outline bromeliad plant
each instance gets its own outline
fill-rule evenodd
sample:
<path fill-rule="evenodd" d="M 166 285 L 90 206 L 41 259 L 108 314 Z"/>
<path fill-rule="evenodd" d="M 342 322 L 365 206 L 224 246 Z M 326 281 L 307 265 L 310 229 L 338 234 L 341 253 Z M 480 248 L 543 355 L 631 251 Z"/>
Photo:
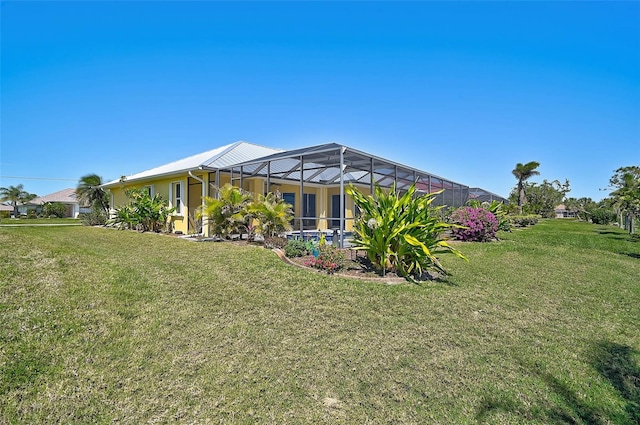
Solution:
<path fill-rule="evenodd" d="M 388 271 L 394 272 L 410 280 L 428 270 L 435 270 L 443 273 L 447 273 L 435 254 L 439 252 L 450 252 L 461 258 L 466 260 L 463 254 L 448 244 L 442 233 L 456 226 L 442 221 L 439 210 L 444 207 L 431 207 L 430 204 L 441 191 L 420 196 L 416 195 L 415 183 L 402 195 L 398 194 L 394 185 L 387 193 L 377 184 L 373 196 L 363 194 L 351 185 L 345 191 L 352 198 L 362 214 L 353 227 L 357 237 L 353 242 L 357 249 L 366 251 L 369 259 L 383 275 Z"/>

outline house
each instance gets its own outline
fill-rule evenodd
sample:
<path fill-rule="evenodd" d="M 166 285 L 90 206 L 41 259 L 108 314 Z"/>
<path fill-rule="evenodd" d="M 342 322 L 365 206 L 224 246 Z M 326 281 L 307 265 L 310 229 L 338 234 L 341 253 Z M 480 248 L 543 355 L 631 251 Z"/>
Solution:
<path fill-rule="evenodd" d="M 193 234 L 195 212 L 203 203 L 203 197 L 215 195 L 214 187 L 221 187 L 228 183 L 254 193 L 279 192 L 294 208 L 294 229 L 301 232 L 306 230 L 337 231 L 342 235 L 352 228 L 355 210 L 352 200 L 345 196 L 344 188 L 351 183 L 366 193 L 372 193 L 375 184 L 390 188 L 395 182 L 398 190 L 404 190 L 415 182 L 419 192 L 430 193 L 445 189 L 434 201 L 434 205 L 462 206 L 469 200 L 469 187 L 462 184 L 336 143 L 331 143 L 293 150 L 280 150 L 240 141 L 148 170 L 106 183 L 102 187 L 110 193 L 110 205 L 118 207 L 127 203 L 125 190 L 131 188 L 145 188 L 151 194 L 161 194 L 175 210 L 171 217 L 174 231 Z"/>
<path fill-rule="evenodd" d="M 559 205 L 555 207 L 555 217 L 558 218 L 576 218 L 577 216 L 577 211 L 569 209 L 563 204 L 559 204 Z"/>
<path fill-rule="evenodd" d="M 79 214 L 90 211 L 90 209 L 83 206 L 81 207 L 78 200 L 76 198 L 76 193 L 74 188 L 68 188 L 43 196 L 39 196 L 28 202 L 19 206 L 19 212 L 26 215 L 29 210 L 35 210 L 38 214 L 41 210 L 43 205 L 47 203 L 63 203 L 66 207 L 66 212 L 65 217 L 77 218 Z"/>

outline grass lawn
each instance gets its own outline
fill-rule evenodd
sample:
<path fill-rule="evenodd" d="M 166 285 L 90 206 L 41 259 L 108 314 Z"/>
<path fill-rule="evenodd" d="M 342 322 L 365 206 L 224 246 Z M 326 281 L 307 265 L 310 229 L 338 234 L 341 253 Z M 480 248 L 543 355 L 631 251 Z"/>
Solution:
<path fill-rule="evenodd" d="M 275 254 L 263 248 L 226 243 L 197 243 L 159 235 L 86 227 L 0 227 L 0 423 L 243 423 L 296 424 L 300 423 L 571 424 L 635 424 L 640 418 L 640 243 L 617 228 L 551 219 L 528 229 L 501 235 L 501 242 L 457 244 L 470 262 L 444 255 L 442 262 L 452 273 L 446 282 L 388 285 L 332 276 L 285 265 Z"/>
<path fill-rule="evenodd" d="M 2 218 L 0 221 L 0 226 L 18 225 L 23 226 L 33 225 L 52 224 L 81 224 L 81 220 L 72 218 L 36 218 L 32 219 L 28 218 L 22 218 L 18 219 L 10 218 Z"/>

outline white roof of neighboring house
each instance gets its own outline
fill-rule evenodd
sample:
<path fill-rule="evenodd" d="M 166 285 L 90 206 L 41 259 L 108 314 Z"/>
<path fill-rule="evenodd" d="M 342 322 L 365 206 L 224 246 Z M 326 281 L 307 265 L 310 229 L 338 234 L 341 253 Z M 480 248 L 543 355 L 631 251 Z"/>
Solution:
<path fill-rule="evenodd" d="M 242 141 L 239 141 L 188 157 L 125 177 L 127 182 L 153 177 L 174 174 L 191 170 L 202 169 L 223 169 L 239 163 L 259 158 L 276 153 L 282 152 L 282 150 L 270 148 Z M 120 179 L 105 183 L 103 186 L 111 186 L 120 183 Z"/>
<path fill-rule="evenodd" d="M 13 211 L 14 209 L 14 207 L 13 206 L 2 203 L 0 203 L 0 211 Z"/>
<path fill-rule="evenodd" d="M 37 197 L 30 201 L 28 204 L 36 205 L 40 205 L 44 204 L 48 202 L 58 202 L 68 204 L 77 204 L 78 202 L 76 198 L 76 189 L 72 188 L 68 188 L 63 190 L 56 192 L 43 196 Z"/>

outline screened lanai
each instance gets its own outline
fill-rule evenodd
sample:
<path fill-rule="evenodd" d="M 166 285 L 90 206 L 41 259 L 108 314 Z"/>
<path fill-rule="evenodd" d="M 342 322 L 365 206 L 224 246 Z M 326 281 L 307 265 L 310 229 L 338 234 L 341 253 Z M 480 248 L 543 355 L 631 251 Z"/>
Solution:
<path fill-rule="evenodd" d="M 264 192 L 276 192 L 282 183 L 295 184 L 302 207 L 295 211 L 295 223 L 301 234 L 306 229 L 314 229 L 319 219 L 327 220 L 331 227 L 340 233 L 340 246 L 344 244 L 345 221 L 354 219 L 345 215 L 345 186 L 352 184 L 362 190 L 372 193 L 376 183 L 385 188 L 392 187 L 395 181 L 397 190 L 404 191 L 415 182 L 417 190 L 422 193 L 431 193 L 444 189 L 446 190 L 437 196 L 432 205 L 445 205 L 457 207 L 465 204 L 469 197 L 469 187 L 426 172 L 335 143 L 331 143 L 306 148 L 281 152 L 253 160 L 237 164 L 231 167 L 231 183 L 243 188 L 243 180 L 258 177 L 265 179 L 266 185 Z M 326 208 L 327 213 L 320 217 L 315 214 L 315 196 L 313 208 L 309 208 L 310 197 L 305 191 L 311 188 L 333 188 L 336 194 L 332 196 L 336 201 Z"/>

